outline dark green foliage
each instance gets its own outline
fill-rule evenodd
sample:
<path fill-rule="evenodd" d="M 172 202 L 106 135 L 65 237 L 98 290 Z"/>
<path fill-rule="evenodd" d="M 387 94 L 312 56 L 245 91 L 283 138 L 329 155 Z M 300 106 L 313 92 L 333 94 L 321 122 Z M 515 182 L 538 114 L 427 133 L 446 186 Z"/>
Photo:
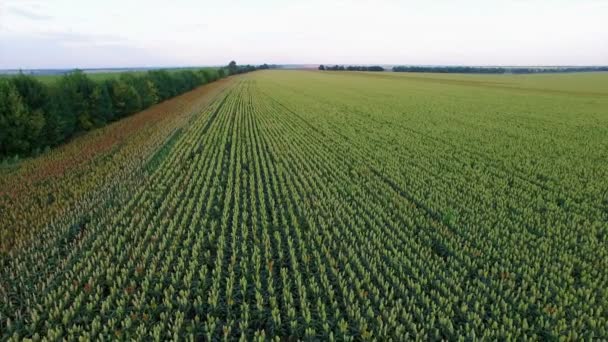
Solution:
<path fill-rule="evenodd" d="M 391 69 L 395 72 L 422 72 L 445 73 L 471 73 L 494 74 L 499 74 L 504 73 L 508 70 L 504 68 L 482 67 L 476 67 L 454 66 L 447 67 L 443 66 L 431 67 L 407 66 L 396 66 Z"/>
<path fill-rule="evenodd" d="M 57 106 L 53 105 L 49 110 L 44 113 L 45 121 L 45 125 L 43 129 L 41 138 L 44 143 L 44 146 L 54 146 L 59 144 L 66 139 L 66 135 L 64 133 L 64 125 L 61 112 Z M 6 154 L 2 153 L 0 156 L 1 157 Z"/>
<path fill-rule="evenodd" d="M 346 70 L 351 71 L 384 71 L 384 68 L 380 66 L 348 66 L 346 69 Z"/>
<path fill-rule="evenodd" d="M 170 73 L 165 70 L 156 70 L 147 72 L 147 77 L 152 81 L 158 92 L 159 100 L 162 101 L 167 99 L 176 95 L 176 91 L 174 85 L 173 79 L 170 74 Z"/>
<path fill-rule="evenodd" d="M 230 75 L 235 74 L 238 72 L 238 68 L 236 63 L 234 60 L 228 64 L 228 68 L 227 66 Z"/>
<path fill-rule="evenodd" d="M 205 83 L 208 83 L 213 82 L 221 78 L 223 78 L 227 76 L 226 71 L 222 68 L 218 68 L 220 69 L 203 69 L 199 71 L 200 77 L 205 80 Z"/>
<path fill-rule="evenodd" d="M 55 100 L 58 104 L 61 111 L 64 125 L 63 132 L 66 137 L 69 137 L 78 131 L 93 129 L 93 122 L 91 114 L 93 105 L 92 102 L 93 94 L 96 84 L 81 71 L 78 70 L 63 77 L 57 84 L 57 92 Z"/>
<path fill-rule="evenodd" d="M 138 94 L 141 101 L 140 107 L 145 108 L 158 103 L 158 91 L 154 83 L 148 77 L 144 76 L 137 76 L 131 73 L 124 73 L 118 80 L 125 83 L 129 86 L 133 88 Z"/>
<path fill-rule="evenodd" d="M 203 71 L 205 70 L 199 70 L 195 72 L 195 74 L 198 80 L 199 84 L 204 84 L 212 82 L 211 80 L 210 82 L 210 77 Z"/>
<path fill-rule="evenodd" d="M 27 76 L 21 73 L 15 77 L 9 79 L 16 89 L 27 107 L 30 111 L 44 110 L 48 102 L 49 93 L 44 84 L 34 77 Z"/>
<path fill-rule="evenodd" d="M 111 82 L 112 86 L 110 90 L 112 100 L 112 105 L 117 117 L 120 118 L 127 116 L 142 109 L 142 103 L 141 98 L 135 87 L 121 79 Z"/>
<path fill-rule="evenodd" d="M 42 83 L 34 77 L 23 74 L 0 80 L 0 158 L 16 155 L 30 155 L 47 147 L 58 145 L 79 132 L 102 126 L 112 121 L 132 114 L 175 96 L 186 92 L 234 73 L 241 73 L 256 70 L 254 66 L 237 66 L 234 61 L 227 69 L 186 69 L 170 72 L 166 70 L 153 70 L 143 74 L 125 73 L 116 78 L 99 81 L 95 81 L 82 71 L 77 70 L 63 76 L 54 84 Z M 265 64 L 260 67 L 266 69 L 273 67 Z"/>
<path fill-rule="evenodd" d="M 345 67 L 342 65 L 335 65 L 330 67 L 330 66 L 325 67 L 324 65 L 320 65 L 318 69 L 319 70 L 343 71 L 385 71 L 384 67 L 378 66 L 352 66 Z"/>
<path fill-rule="evenodd" d="M 112 121 L 114 118 L 114 111 L 112 101 L 110 94 L 110 88 L 111 82 L 106 81 L 96 85 L 91 98 L 93 106 L 92 115 L 93 120 L 96 126 L 102 126 L 108 122 Z"/>
<path fill-rule="evenodd" d="M 36 149 L 42 147 L 46 141 L 40 141 L 41 135 L 44 136 L 43 129 L 45 125 L 45 121 L 44 112 L 49 108 L 49 92 L 45 85 L 38 80 L 34 78 L 26 76 L 21 73 L 15 77 L 8 80 L 14 87 L 22 101 L 26 112 L 24 119 L 27 123 L 27 131 L 21 135 L 27 142 L 29 149 Z"/>
<path fill-rule="evenodd" d="M 261 69 L 267 69 L 274 68 L 278 67 L 276 65 L 272 65 L 264 64 L 257 67 L 253 65 L 237 65 L 235 61 L 231 61 L 225 69 L 227 70 L 229 76 L 230 75 L 239 74 L 253 71 Z"/>
<path fill-rule="evenodd" d="M 516 67 L 512 68 L 496 67 L 479 67 L 457 66 L 432 66 L 428 67 L 424 66 L 396 66 L 391 69 L 395 72 L 418 72 L 441 73 L 464 73 L 487 74 L 502 74 L 509 73 L 516 74 L 539 73 L 570 72 L 601 71 L 608 71 L 608 67 L 558 67 L 536 68 Z"/>
<path fill-rule="evenodd" d="M 176 80 L 176 86 L 178 93 L 182 93 L 191 90 L 195 88 L 199 85 L 200 80 L 194 71 L 190 70 L 183 70 L 175 73 L 174 76 Z"/>
<path fill-rule="evenodd" d="M 4 81 L 0 81 L 0 154 L 6 154 L 9 152 L 16 154 L 27 153 L 32 147 L 36 146 L 35 142 L 44 124 L 44 117 L 38 112 L 33 113 L 28 111 L 27 107 L 18 92 L 15 86 L 9 82 Z"/>

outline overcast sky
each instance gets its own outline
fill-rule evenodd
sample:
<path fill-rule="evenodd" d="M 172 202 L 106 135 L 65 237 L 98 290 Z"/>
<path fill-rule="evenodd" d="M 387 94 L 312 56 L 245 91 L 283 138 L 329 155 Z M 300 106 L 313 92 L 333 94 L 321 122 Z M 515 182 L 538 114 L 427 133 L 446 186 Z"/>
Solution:
<path fill-rule="evenodd" d="M 458 1 L 446 0 L 425 1 L 369 0 L 259 0 L 255 1 L 221 0 L 212 1 L 190 0 L 115 0 L 94 1 L 74 0 L 0 0 L 0 68 L 70 68 L 199 65 L 227 64 L 233 58 L 240 64 L 276 63 L 281 64 L 439 64 L 462 65 L 608 65 L 608 0 L 462 0 Z"/>

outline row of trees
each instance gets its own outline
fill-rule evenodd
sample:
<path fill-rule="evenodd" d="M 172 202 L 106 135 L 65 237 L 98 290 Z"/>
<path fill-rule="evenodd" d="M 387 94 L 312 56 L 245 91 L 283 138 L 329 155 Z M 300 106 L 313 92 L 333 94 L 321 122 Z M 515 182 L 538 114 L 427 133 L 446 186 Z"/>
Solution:
<path fill-rule="evenodd" d="M 509 73 L 516 74 L 539 73 L 572 72 L 595 71 L 608 71 L 608 67 L 548 67 L 544 68 L 528 67 L 515 67 L 511 68 L 503 67 L 478 67 L 456 66 L 396 66 L 391 69 L 395 72 L 419 72 L 442 73 L 465 73 L 488 74 L 502 74 Z"/>
<path fill-rule="evenodd" d="M 348 66 L 346 67 L 342 65 L 327 66 L 321 65 L 317 68 L 320 70 L 341 71 L 382 71 L 386 70 L 383 67 L 379 66 Z"/>
<path fill-rule="evenodd" d="M 48 147 L 57 145 L 69 139 L 79 132 L 87 131 L 142 110 L 170 98 L 229 75 L 256 70 L 258 67 L 237 65 L 233 60 L 227 67 L 215 69 L 188 69 L 176 71 L 154 70 L 142 74 L 124 73 L 117 77 L 102 81 L 94 81 L 82 71 L 76 70 L 65 75 L 55 83 L 47 84 L 32 76 L 21 74 L 12 77 L 0 78 L 0 158 L 18 155 L 35 155 Z"/>
<path fill-rule="evenodd" d="M 250 65 L 249 64 L 245 65 L 240 65 L 242 66 L 237 65 L 235 61 L 231 61 L 228 65 L 227 68 L 227 72 L 231 75 L 235 74 L 239 74 L 253 71 L 258 70 L 262 70 L 278 68 L 278 66 L 274 64 L 270 65 L 266 64 L 266 63 L 258 66 Z"/>

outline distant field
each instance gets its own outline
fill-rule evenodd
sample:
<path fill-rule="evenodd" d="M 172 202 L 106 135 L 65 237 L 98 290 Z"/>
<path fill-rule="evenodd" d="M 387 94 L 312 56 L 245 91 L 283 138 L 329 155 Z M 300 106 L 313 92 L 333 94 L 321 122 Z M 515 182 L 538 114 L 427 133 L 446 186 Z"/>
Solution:
<path fill-rule="evenodd" d="M 103 81 L 109 79 L 117 78 L 125 72 L 103 72 L 99 73 L 86 73 L 90 78 L 95 81 Z M 50 84 L 55 82 L 61 78 L 64 74 L 54 74 L 50 75 L 32 75 L 37 79 L 45 83 Z M 145 73 L 145 71 L 136 71 L 128 73 L 136 75 Z M 0 75 L 0 77 L 11 77 L 14 75 Z"/>
<path fill-rule="evenodd" d="M 148 71 L 140 70 L 135 71 L 129 71 L 107 72 L 86 72 L 87 76 L 93 80 L 101 82 L 109 79 L 113 79 L 117 78 L 126 73 L 134 75 L 141 75 L 146 73 Z M 50 84 L 55 82 L 65 75 L 62 74 L 47 74 L 43 75 L 32 75 L 37 79 L 45 83 Z M 175 68 L 168 69 L 162 69 L 171 72 L 176 72 L 185 69 Z M 215 68 L 195 68 L 196 70 L 207 69 L 217 69 Z M 0 77 L 11 77 L 14 75 L 0 75 Z"/>
<path fill-rule="evenodd" d="M 95 81 L 103 81 L 120 77 L 124 72 L 105 72 L 103 73 L 87 73 L 88 77 Z M 51 83 L 55 82 L 60 79 L 64 75 L 37 75 L 36 78 L 43 82 L 47 83 Z M 144 71 L 137 71 L 133 72 L 127 72 L 130 74 L 137 75 L 144 74 Z"/>
<path fill-rule="evenodd" d="M 608 336 L 608 73 L 529 75 L 475 75 L 292 71 L 259 71 L 219 81 L 84 136 L 37 159 L 29 159 L 0 175 L 0 337 L 19 339 L 36 335 L 49 338 L 243 340 L 281 338 L 288 340 L 538 340 L 602 340 Z"/>

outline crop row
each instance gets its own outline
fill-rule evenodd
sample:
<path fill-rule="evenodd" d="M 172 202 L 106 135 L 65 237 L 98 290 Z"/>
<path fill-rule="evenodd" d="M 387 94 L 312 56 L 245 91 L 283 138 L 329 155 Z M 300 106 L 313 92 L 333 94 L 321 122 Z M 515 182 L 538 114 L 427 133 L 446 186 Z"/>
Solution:
<path fill-rule="evenodd" d="M 160 147 L 140 182 L 112 188 L 117 198 L 80 217 L 77 226 L 58 222 L 57 229 L 68 234 L 44 244 L 44 248 L 25 250 L 5 261 L 1 287 L 4 303 L 0 308 L 1 337 L 17 340 L 25 337 L 48 338 L 258 340 L 286 338 L 316 340 L 409 340 L 504 339 L 531 340 L 559 338 L 591 340 L 608 336 L 606 250 L 601 248 L 605 229 L 601 208 L 587 199 L 580 202 L 577 192 L 534 181 L 524 169 L 510 174 L 501 163 L 465 145 L 456 148 L 419 127 L 411 128 L 391 116 L 398 104 L 390 101 L 383 107 L 349 107 L 349 87 L 333 90 L 334 99 L 308 93 L 306 75 L 290 83 L 280 82 L 284 74 L 270 72 L 243 76 L 208 104 Z"/>

